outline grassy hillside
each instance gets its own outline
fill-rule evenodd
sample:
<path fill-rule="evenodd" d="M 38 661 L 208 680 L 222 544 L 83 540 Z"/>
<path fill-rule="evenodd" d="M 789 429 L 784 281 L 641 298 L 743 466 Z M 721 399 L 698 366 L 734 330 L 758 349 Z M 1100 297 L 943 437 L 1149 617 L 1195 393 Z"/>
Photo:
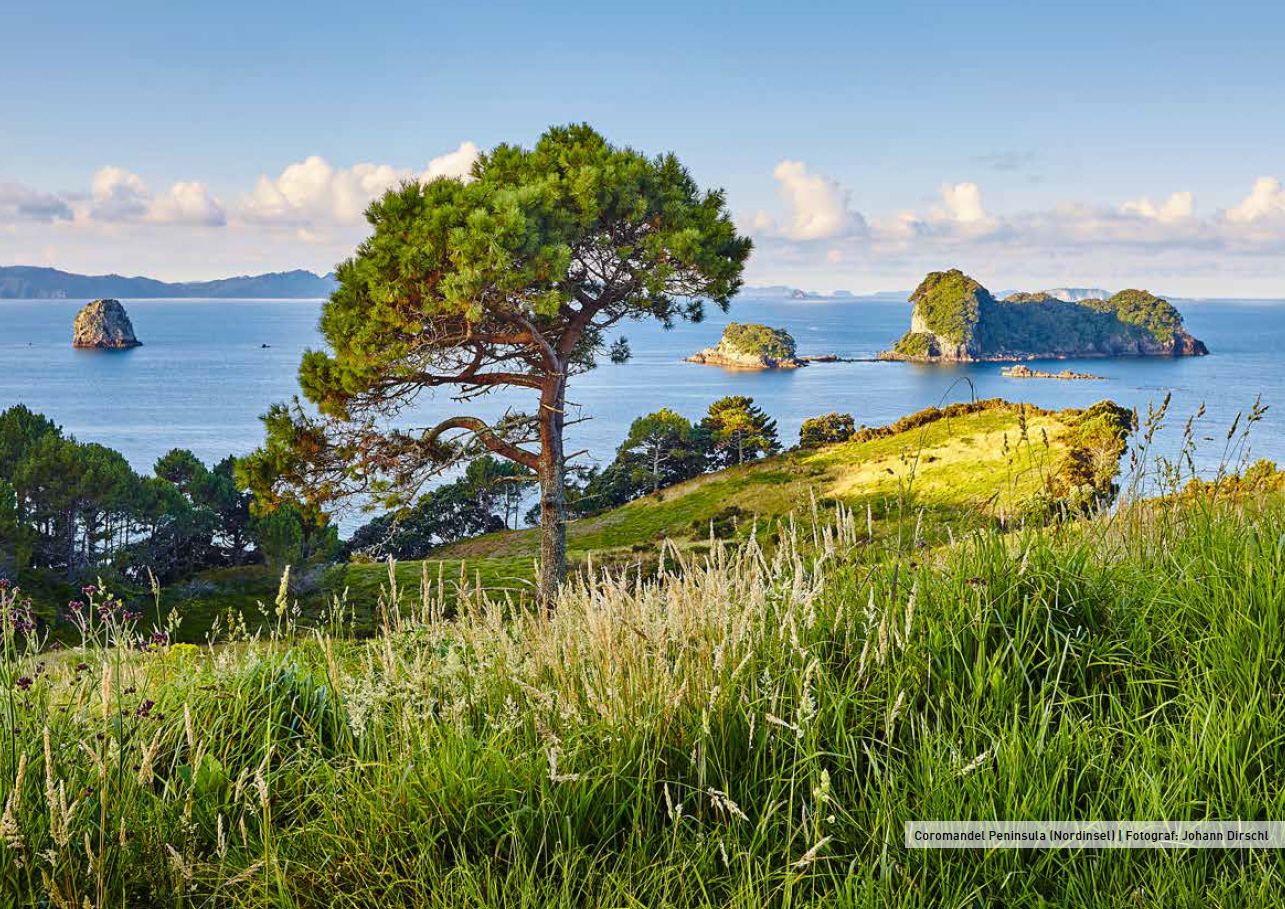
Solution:
<path fill-rule="evenodd" d="M 654 560 L 662 539 L 700 552 L 714 536 L 745 540 L 755 531 L 764 536 L 789 513 L 809 513 L 815 501 L 822 510 L 840 501 L 868 524 L 863 546 L 919 536 L 921 542 L 935 543 L 979 525 L 1020 515 L 1049 493 L 1068 491 L 1068 464 L 1077 458 L 1119 458 L 1123 416 L 1101 405 L 1086 418 L 1084 410 L 1052 412 L 997 399 L 918 412 L 889 427 L 859 431 L 856 440 L 809 450 L 796 450 L 678 484 L 596 517 L 569 523 L 568 550 L 573 563 L 584 565 L 592 552 L 596 565 Z M 443 549 L 425 566 L 412 561 L 398 567 L 401 584 L 416 585 L 425 569 L 431 577 L 457 578 L 463 562 L 470 577 L 519 594 L 527 589 L 538 548 L 538 531 L 534 529 L 485 535 Z M 387 578 L 386 565 L 349 565 L 340 582 L 361 598 L 369 598 Z"/>
<path fill-rule="evenodd" d="M 869 548 L 860 515 L 844 515 L 786 536 L 771 553 L 751 546 L 671 553 L 666 571 L 648 580 L 583 578 L 573 583 L 553 618 L 470 593 L 444 621 L 441 600 L 406 597 L 372 641 L 294 627 L 288 597 L 271 606 L 272 632 L 216 646 L 109 647 L 107 634 L 75 653 L 47 654 L 18 630 L 0 667 L 0 891 L 19 905 L 290 907 L 900 907 L 1269 906 L 1285 902 L 1285 869 L 1279 851 L 1111 852 L 920 852 L 902 846 L 906 819 L 1256 819 L 1283 815 L 1280 768 L 1285 765 L 1285 514 L 1277 483 L 1265 497 L 1198 495 L 1139 505 L 1089 521 L 980 532 L 930 551 Z M 0 592 L 4 614 L 23 614 L 10 592 Z M 116 612 L 111 634 L 129 630 Z"/>

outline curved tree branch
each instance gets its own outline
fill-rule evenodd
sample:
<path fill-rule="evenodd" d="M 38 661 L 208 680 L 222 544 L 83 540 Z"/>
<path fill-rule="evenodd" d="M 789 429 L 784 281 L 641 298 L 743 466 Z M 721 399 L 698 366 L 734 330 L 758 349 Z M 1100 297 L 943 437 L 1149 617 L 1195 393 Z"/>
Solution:
<path fill-rule="evenodd" d="M 539 458 L 536 454 L 504 440 L 497 435 L 492 427 L 479 418 L 467 416 L 455 416 L 442 421 L 424 434 L 421 441 L 430 446 L 436 446 L 442 433 L 454 429 L 463 429 L 472 432 L 479 441 L 492 452 L 501 455 L 534 471 L 539 468 Z"/>

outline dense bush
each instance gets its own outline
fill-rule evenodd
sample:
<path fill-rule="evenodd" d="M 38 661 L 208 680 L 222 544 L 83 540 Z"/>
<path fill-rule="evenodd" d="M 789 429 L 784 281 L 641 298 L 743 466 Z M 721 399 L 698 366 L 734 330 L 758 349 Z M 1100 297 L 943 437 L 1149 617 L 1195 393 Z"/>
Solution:
<path fill-rule="evenodd" d="M 792 358 L 796 355 L 796 342 L 787 331 L 755 323 L 744 324 L 732 322 L 727 325 L 722 336 L 722 341 L 744 353 L 769 357 L 776 360 Z"/>
<path fill-rule="evenodd" d="M 323 525 L 295 510 L 269 524 L 251 517 L 252 496 L 237 485 L 231 456 L 210 469 L 188 451 L 175 448 L 156 462 L 153 476 L 138 475 L 120 453 L 99 444 L 79 442 L 44 417 L 19 404 L 0 413 L 0 564 L 40 569 L 69 578 L 91 578 L 104 571 L 132 581 L 144 581 L 149 570 L 164 582 L 186 577 L 206 568 L 241 565 L 261 560 L 264 534 L 312 539 Z"/>
<path fill-rule="evenodd" d="M 987 302 L 994 302 L 989 292 L 979 283 L 956 269 L 943 272 L 934 272 L 927 275 L 910 297 L 928 330 L 956 344 L 966 344 L 971 341 L 981 308 Z"/>
<path fill-rule="evenodd" d="M 851 414 L 834 412 L 805 420 L 801 426 L 799 442 L 801 447 L 814 447 L 822 445 L 849 441 L 854 433 L 854 421 Z"/>

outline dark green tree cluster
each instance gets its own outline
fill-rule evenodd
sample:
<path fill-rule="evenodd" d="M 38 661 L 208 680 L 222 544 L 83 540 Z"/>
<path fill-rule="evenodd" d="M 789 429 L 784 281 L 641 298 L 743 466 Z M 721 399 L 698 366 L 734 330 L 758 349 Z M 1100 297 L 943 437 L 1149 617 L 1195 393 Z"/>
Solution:
<path fill-rule="evenodd" d="M 667 408 L 635 419 L 614 460 L 603 469 L 593 468 L 579 470 L 566 490 L 569 512 L 577 517 L 596 515 L 672 485 L 718 469 L 745 463 L 781 451 L 776 424 L 747 396 L 727 396 L 712 403 L 704 417 L 696 424 Z M 531 524 L 539 517 L 534 509 L 526 517 Z"/>
<path fill-rule="evenodd" d="M 849 441 L 855 433 L 854 419 L 851 414 L 833 412 L 805 420 L 801 426 L 799 445 L 804 448 L 809 448 Z"/>
<path fill-rule="evenodd" d="M 435 547 L 482 534 L 516 526 L 523 498 L 535 479 L 534 474 L 519 465 L 486 455 L 470 463 L 463 477 L 437 487 L 419 498 L 412 507 L 378 516 L 357 530 L 347 544 L 348 551 L 376 558 L 393 557 L 399 559 L 421 558 Z"/>
<path fill-rule="evenodd" d="M 152 477 L 136 473 L 120 453 L 99 444 L 79 442 L 43 416 L 19 404 L 0 413 L 0 567 L 45 569 L 71 579 L 111 570 L 128 579 L 141 580 L 149 569 L 162 581 L 187 577 L 206 568 L 249 564 L 271 552 L 295 563 L 303 553 L 316 551 L 319 540 L 336 533 L 296 511 L 284 512 L 270 521 L 251 517 L 251 494 L 239 487 L 234 477 L 234 459 L 226 458 L 211 469 L 186 450 L 174 449 L 157 461 Z M 300 546 L 272 546 L 281 538 L 298 539 Z"/>

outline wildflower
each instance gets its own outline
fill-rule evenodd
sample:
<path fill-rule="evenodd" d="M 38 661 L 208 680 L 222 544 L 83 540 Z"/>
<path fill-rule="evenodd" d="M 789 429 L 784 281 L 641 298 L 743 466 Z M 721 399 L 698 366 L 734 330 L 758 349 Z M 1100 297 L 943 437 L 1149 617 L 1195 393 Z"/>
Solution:
<path fill-rule="evenodd" d="M 17 679 L 17 687 L 23 691 L 28 691 L 32 686 L 33 682 L 32 677 L 24 676 Z"/>
<path fill-rule="evenodd" d="M 76 665 L 75 670 L 78 673 L 84 672 L 89 670 L 88 663 L 81 662 Z"/>
<path fill-rule="evenodd" d="M 68 602 L 68 608 L 74 613 L 80 614 L 84 608 L 84 603 L 78 600 L 74 600 Z"/>
<path fill-rule="evenodd" d="M 83 587 L 82 588 L 82 593 L 86 596 L 91 597 L 95 595 L 98 591 L 97 587 L 93 585 L 88 585 Z"/>
<path fill-rule="evenodd" d="M 6 590 L 11 588 L 12 582 L 8 579 L 4 578 L 0 578 L 0 590 Z"/>

